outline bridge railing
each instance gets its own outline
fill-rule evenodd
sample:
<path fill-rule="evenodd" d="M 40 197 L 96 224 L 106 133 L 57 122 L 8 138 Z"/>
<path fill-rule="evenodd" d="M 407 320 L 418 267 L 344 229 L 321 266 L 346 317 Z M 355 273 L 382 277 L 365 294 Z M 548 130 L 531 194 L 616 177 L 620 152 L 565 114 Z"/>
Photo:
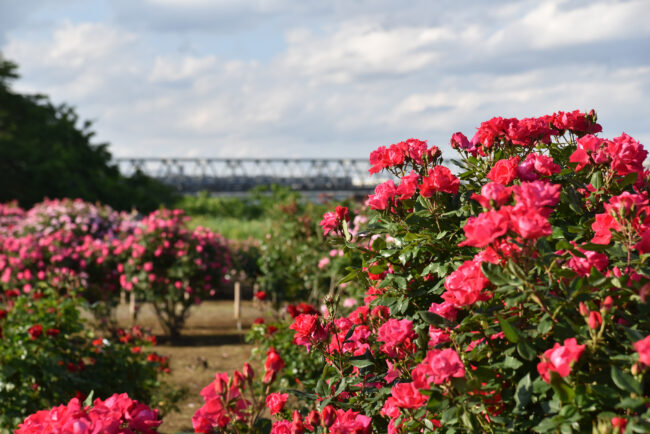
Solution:
<path fill-rule="evenodd" d="M 184 192 L 194 192 L 202 190 L 217 192 L 228 192 L 247 191 L 258 185 L 278 184 L 288 186 L 296 190 L 307 191 L 371 191 L 377 185 L 390 177 L 369 174 L 370 165 L 367 159 L 324 159 L 302 158 L 273 158 L 269 159 L 253 158 L 116 158 L 115 162 L 123 174 L 129 176 L 138 171 L 171 185 Z"/>

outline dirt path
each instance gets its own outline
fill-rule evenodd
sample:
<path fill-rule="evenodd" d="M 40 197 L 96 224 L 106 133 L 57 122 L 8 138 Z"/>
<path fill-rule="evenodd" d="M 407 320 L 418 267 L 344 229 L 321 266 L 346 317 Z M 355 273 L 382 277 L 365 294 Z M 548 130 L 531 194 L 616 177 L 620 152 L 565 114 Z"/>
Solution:
<path fill-rule="evenodd" d="M 159 430 L 163 433 L 193 432 L 191 420 L 194 413 L 204 403 L 199 391 L 215 378 L 217 372 L 231 372 L 236 369 L 240 370 L 250 354 L 252 347 L 244 342 L 244 334 L 255 318 L 263 316 L 263 312 L 250 301 L 242 302 L 242 332 L 238 331 L 236 322 L 234 318 L 232 301 L 209 301 L 193 309 L 183 334 L 183 341 L 174 345 L 164 342 L 164 338 L 160 339 L 161 344 L 155 347 L 157 352 L 170 358 L 171 374 L 165 378 L 169 383 L 185 386 L 190 390 L 187 398 L 179 404 L 180 412 L 172 413 L 166 416 Z M 162 331 L 151 309 L 144 305 L 138 319 L 138 324 L 151 328 L 156 335 L 161 335 Z M 125 305 L 118 308 L 118 318 L 121 324 L 128 324 L 128 311 Z"/>

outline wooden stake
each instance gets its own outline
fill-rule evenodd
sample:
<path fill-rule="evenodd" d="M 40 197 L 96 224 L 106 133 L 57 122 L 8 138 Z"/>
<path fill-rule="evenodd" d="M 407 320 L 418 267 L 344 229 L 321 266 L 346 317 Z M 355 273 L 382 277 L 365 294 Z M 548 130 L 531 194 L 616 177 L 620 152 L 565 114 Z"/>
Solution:
<path fill-rule="evenodd" d="M 234 317 L 237 321 L 237 328 L 240 332 L 242 328 L 241 325 L 241 285 L 239 281 L 234 282 Z"/>
<path fill-rule="evenodd" d="M 129 312 L 131 320 L 131 324 L 133 325 L 135 324 L 136 314 L 136 306 L 135 291 L 131 290 L 129 293 Z"/>

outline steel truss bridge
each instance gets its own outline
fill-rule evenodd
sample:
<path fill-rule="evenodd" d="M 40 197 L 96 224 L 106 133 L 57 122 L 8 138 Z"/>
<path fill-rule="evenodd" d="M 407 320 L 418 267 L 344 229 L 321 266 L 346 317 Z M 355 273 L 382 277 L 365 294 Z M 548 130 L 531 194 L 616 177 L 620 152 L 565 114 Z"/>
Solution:
<path fill-rule="evenodd" d="M 115 162 L 122 173 L 127 176 L 140 172 L 173 186 L 183 193 L 193 193 L 206 190 L 215 193 L 228 193 L 245 192 L 257 186 L 275 184 L 286 186 L 298 191 L 311 192 L 334 192 L 367 193 L 373 191 L 375 186 L 389 178 L 376 175 L 370 176 L 368 171 L 370 165 L 367 159 L 344 159 L 272 158 L 266 159 L 256 158 L 116 158 Z"/>

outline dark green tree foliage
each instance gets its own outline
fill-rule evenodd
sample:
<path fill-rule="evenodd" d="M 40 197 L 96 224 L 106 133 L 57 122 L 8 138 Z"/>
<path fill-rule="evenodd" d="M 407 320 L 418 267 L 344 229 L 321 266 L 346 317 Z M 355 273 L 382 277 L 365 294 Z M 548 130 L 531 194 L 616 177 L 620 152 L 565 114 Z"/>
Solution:
<path fill-rule="evenodd" d="M 100 201 L 118 209 L 130 209 L 134 207 L 143 212 L 150 211 L 174 200 L 172 189 L 140 173 L 128 178 L 121 175 L 116 167 L 110 164 L 111 155 L 107 149 L 108 144 L 92 144 L 93 133 L 90 121 L 80 122 L 79 117 L 73 108 L 64 104 L 54 105 L 45 95 L 24 95 L 12 91 L 10 84 L 12 80 L 18 77 L 15 64 L 0 58 L 0 202 L 16 200 L 25 208 L 46 198 L 81 198 L 88 201 Z"/>

